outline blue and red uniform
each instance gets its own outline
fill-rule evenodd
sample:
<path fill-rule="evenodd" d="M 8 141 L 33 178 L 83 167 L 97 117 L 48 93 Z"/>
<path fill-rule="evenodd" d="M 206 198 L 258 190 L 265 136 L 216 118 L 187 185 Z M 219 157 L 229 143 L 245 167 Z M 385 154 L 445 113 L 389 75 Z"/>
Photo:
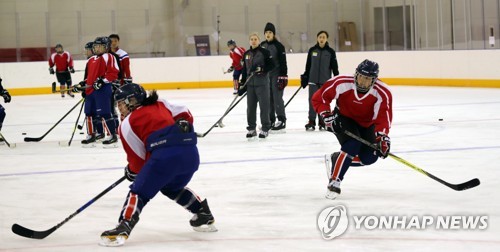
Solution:
<path fill-rule="evenodd" d="M 136 178 L 132 184 L 119 219 L 130 220 L 134 214 L 139 213 L 146 204 L 159 192 L 173 200 L 194 214 L 200 209 L 201 203 L 200 198 L 186 186 L 198 168 L 200 163 L 198 150 L 196 145 L 197 137 L 192 127 L 193 118 L 187 107 L 170 103 L 161 99 L 153 104 L 139 107 L 124 118 L 119 128 L 119 134 L 125 150 L 130 171 L 137 174 Z M 188 121 L 191 127 L 188 132 L 183 131 L 176 121 L 181 119 Z"/>

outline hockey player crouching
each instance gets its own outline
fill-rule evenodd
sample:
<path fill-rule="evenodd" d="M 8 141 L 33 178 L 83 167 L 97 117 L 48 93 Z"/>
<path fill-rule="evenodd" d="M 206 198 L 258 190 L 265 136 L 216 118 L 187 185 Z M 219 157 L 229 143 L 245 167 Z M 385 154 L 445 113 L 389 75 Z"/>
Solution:
<path fill-rule="evenodd" d="M 387 85 L 378 79 L 379 67 L 377 63 L 369 60 L 365 60 L 357 66 L 354 76 L 339 75 L 327 81 L 313 96 L 311 101 L 316 112 L 321 115 L 328 131 L 334 132 L 341 146 L 340 152 L 325 155 L 325 162 L 329 176 L 326 198 L 334 199 L 341 193 L 340 184 L 350 166 L 370 165 L 377 161 L 378 157 L 386 158 L 390 149 L 390 139 L 388 135 L 392 120 L 392 95 Z M 375 151 L 343 133 L 344 131 L 348 131 L 370 142 L 378 145 L 379 151 Z M 334 98 L 336 101 L 334 109 L 331 113 L 330 104 Z"/>
<path fill-rule="evenodd" d="M 172 104 L 164 100 L 159 100 L 156 91 L 152 91 L 147 97 L 145 90 L 139 85 L 133 83 L 122 86 L 116 90 L 115 95 L 117 106 L 123 120 L 119 128 L 119 135 L 126 153 L 128 164 L 125 168 L 125 176 L 132 182 L 119 218 L 119 225 L 114 229 L 101 233 L 102 245 L 109 246 L 118 246 L 123 244 L 139 220 L 139 215 L 146 204 L 159 192 L 176 202 L 195 215 L 189 222 L 195 231 L 206 232 L 213 232 L 218 230 L 213 226 L 214 218 L 210 210 L 206 199 L 202 201 L 194 192 L 186 187 L 193 175 L 197 170 L 200 162 L 197 146 L 197 137 L 192 126 L 193 118 L 186 106 Z"/>

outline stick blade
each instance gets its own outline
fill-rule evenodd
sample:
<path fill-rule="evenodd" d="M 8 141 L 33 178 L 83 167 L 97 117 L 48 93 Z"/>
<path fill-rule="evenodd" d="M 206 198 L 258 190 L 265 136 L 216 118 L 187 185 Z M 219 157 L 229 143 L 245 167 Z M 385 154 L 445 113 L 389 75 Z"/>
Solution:
<path fill-rule="evenodd" d="M 471 180 L 463 183 L 461 184 L 456 185 L 454 189 L 460 191 L 461 191 L 473 188 L 478 186 L 479 184 L 480 186 L 480 180 L 476 178 L 475 178 Z"/>
<path fill-rule="evenodd" d="M 12 227 L 12 232 L 20 236 L 28 238 L 37 239 L 42 239 L 46 237 L 56 230 L 56 228 L 54 227 L 48 230 L 44 231 L 36 231 L 29 229 L 17 224 L 13 224 Z"/>
<path fill-rule="evenodd" d="M 24 140 L 26 142 L 38 142 L 42 139 L 40 138 L 35 138 L 29 137 L 25 137 Z"/>

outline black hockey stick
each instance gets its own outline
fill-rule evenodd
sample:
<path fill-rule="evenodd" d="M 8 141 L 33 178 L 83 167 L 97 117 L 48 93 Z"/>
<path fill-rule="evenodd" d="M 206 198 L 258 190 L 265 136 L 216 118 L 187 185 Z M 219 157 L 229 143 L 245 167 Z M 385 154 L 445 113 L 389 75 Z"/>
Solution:
<path fill-rule="evenodd" d="M 75 216 L 81 212 L 100 198 L 127 178 L 123 176 L 103 191 L 70 215 L 64 220 L 55 226 L 47 230 L 43 231 L 36 231 L 29 229 L 17 224 L 12 224 L 12 231 L 16 234 L 28 238 L 38 239 L 42 239 L 48 236 L 56 230 Z"/>
<path fill-rule="evenodd" d="M 404 164 L 409 167 L 426 176 L 454 190 L 459 191 L 466 190 L 480 185 L 480 180 L 476 178 L 466 182 L 458 184 L 452 184 L 445 181 L 431 174 L 411 163 L 391 153 L 387 154 L 392 158 L 399 162 Z M 379 149 L 377 145 L 373 144 L 366 140 L 346 130 L 344 133 L 354 139 L 378 151 Z"/>
<path fill-rule="evenodd" d="M 284 107 L 286 108 L 286 107 L 297 94 L 302 88 L 303 87 L 299 85 L 299 87 L 288 101 L 285 105 Z"/>
<path fill-rule="evenodd" d="M 9 148 L 13 148 L 17 146 L 16 145 L 15 143 L 11 144 L 9 143 L 1 133 L 0 131 L 0 138 L 3 139 L 3 140 Z"/>
<path fill-rule="evenodd" d="M 228 115 L 230 111 L 232 111 L 234 107 L 246 97 L 247 93 L 246 93 L 239 98 L 241 99 L 239 99 L 229 108 L 228 109 L 215 124 L 212 125 L 206 132 L 202 134 L 198 133 L 196 133 L 198 137 L 202 138 L 206 136 L 223 118 Z"/>
<path fill-rule="evenodd" d="M 57 122 L 43 135 L 40 137 L 33 138 L 31 137 L 25 137 L 24 140 L 26 142 L 38 142 L 40 141 L 47 135 L 65 118 L 81 103 L 85 100 L 83 98 L 73 107 Z"/>
<path fill-rule="evenodd" d="M 204 137 L 215 127 L 221 122 L 222 122 L 223 118 L 225 118 L 233 108 L 246 96 L 246 92 L 245 94 L 241 96 L 241 97 L 238 101 L 235 100 L 239 97 L 237 96 L 235 96 L 235 97 L 232 101 L 229 106 L 224 113 L 221 118 L 214 123 L 206 132 L 202 134 L 200 133 L 196 133 L 198 137 Z M 247 84 L 249 80 L 253 77 L 254 74 L 252 73 L 246 80 L 244 84 L 239 88 L 244 88 Z"/>
<path fill-rule="evenodd" d="M 79 112 L 79 114 L 75 123 L 75 125 L 70 139 L 68 143 L 68 146 L 70 146 L 72 141 L 78 125 L 80 116 L 81 116 L 84 106 L 85 102 L 85 98 L 83 98 L 84 100 L 82 103 L 81 108 Z"/>

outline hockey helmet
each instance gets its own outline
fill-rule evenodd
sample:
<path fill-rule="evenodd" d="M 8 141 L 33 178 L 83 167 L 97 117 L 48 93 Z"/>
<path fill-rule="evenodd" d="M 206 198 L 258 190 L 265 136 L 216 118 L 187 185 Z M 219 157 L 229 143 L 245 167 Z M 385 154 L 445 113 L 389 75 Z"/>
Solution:
<path fill-rule="evenodd" d="M 109 38 L 107 37 L 98 37 L 94 40 L 93 45 L 93 49 L 94 53 L 99 54 L 101 54 L 108 51 L 110 49 L 110 45 L 111 43 Z M 101 47 L 101 45 L 105 48 L 103 52 L 96 50 L 97 47 Z"/>
<path fill-rule="evenodd" d="M 61 48 L 62 49 L 63 48 L 62 44 L 58 43 L 59 44 L 56 44 L 55 48 Z"/>
<path fill-rule="evenodd" d="M 94 43 L 92 40 L 91 42 L 87 42 L 85 45 L 84 49 L 91 50 L 92 50 L 93 44 Z"/>
<path fill-rule="evenodd" d="M 236 41 L 232 39 L 227 42 L 227 46 L 233 45 L 236 46 Z"/>
<path fill-rule="evenodd" d="M 356 86 L 358 92 L 367 92 L 373 85 L 378 77 L 379 71 L 379 66 L 376 62 L 366 59 L 358 65 L 356 69 L 356 72 L 354 77 Z M 366 86 L 367 85 L 360 85 L 360 83 L 358 83 L 358 76 L 360 75 L 371 78 L 372 79 L 370 85 Z"/>
<path fill-rule="evenodd" d="M 144 88 L 138 84 L 132 83 L 128 83 L 118 88 L 114 93 L 114 97 L 116 102 L 124 102 L 130 112 L 134 110 L 142 104 L 146 98 L 147 94 Z"/>

